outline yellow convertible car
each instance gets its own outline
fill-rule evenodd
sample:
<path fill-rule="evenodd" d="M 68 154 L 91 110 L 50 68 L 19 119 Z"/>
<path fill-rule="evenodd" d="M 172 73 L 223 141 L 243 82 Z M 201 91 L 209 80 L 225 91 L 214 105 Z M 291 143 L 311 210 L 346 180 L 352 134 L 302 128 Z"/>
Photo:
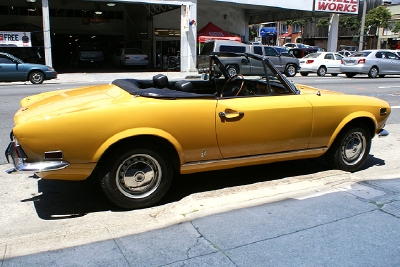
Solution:
<path fill-rule="evenodd" d="M 15 115 L 10 144 L 6 150 L 6 156 L 15 167 L 7 172 L 20 171 L 34 172 L 43 179 L 82 180 L 89 177 L 99 179 L 105 195 L 115 204 L 126 209 L 147 207 L 159 201 L 169 188 L 175 172 L 185 174 L 281 161 L 325 156 L 330 167 L 351 172 L 360 170 L 369 153 L 372 139 L 375 135 L 384 136 L 388 134 L 383 128 L 392 108 L 386 101 L 371 97 L 350 95 L 293 84 L 266 59 L 252 54 L 211 54 L 208 74 L 199 79 L 172 81 L 160 74 L 146 80 L 130 79 L 118 79 L 109 84 L 49 92 L 21 99 L 21 107 Z M 265 73 L 264 77 L 245 77 L 240 74 L 230 77 L 219 60 L 221 56 L 240 56 L 245 64 L 252 65 L 256 60 L 261 61 Z"/>

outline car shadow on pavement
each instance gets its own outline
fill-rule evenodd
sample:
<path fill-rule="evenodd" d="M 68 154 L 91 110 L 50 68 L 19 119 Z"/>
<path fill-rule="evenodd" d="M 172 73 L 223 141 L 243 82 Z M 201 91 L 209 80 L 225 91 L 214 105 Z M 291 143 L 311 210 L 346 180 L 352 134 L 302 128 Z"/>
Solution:
<path fill-rule="evenodd" d="M 315 159 L 287 161 L 275 163 L 230 169 L 217 171 L 213 171 L 184 175 L 176 175 L 170 189 L 161 201 L 155 205 L 162 205 L 178 201 L 192 194 L 217 190 L 229 187 L 240 186 L 269 181 L 282 179 L 288 177 L 298 177 L 310 175 L 329 170 L 324 160 L 320 158 Z M 95 212 L 110 211 L 118 212 L 122 210 L 110 202 L 106 198 L 101 189 L 98 181 L 88 180 L 74 182 L 68 181 L 47 180 L 41 179 L 38 182 L 38 192 L 42 194 L 22 201 L 33 201 L 38 217 L 44 220 L 53 220 L 68 219 L 85 216 L 87 214 Z M 383 160 L 370 155 L 363 169 L 385 164 Z"/>

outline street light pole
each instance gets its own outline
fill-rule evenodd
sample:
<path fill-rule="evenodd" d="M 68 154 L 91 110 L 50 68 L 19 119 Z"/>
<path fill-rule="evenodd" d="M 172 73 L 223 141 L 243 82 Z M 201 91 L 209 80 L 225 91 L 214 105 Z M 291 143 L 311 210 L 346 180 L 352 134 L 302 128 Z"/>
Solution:
<path fill-rule="evenodd" d="M 364 31 L 365 23 L 366 9 L 367 5 L 366 1 L 368 0 L 364 0 L 363 3 L 362 19 L 361 23 L 360 36 L 359 47 L 359 51 L 363 50 L 364 46 Z"/>

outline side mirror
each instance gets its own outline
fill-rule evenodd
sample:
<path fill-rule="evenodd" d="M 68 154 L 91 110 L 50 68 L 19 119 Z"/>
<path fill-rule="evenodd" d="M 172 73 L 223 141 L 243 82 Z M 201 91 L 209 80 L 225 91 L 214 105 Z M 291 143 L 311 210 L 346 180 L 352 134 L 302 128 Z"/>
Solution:
<path fill-rule="evenodd" d="M 209 74 L 205 73 L 202 73 L 201 78 L 201 80 L 209 80 Z"/>
<path fill-rule="evenodd" d="M 241 61 L 241 63 L 247 65 L 249 62 L 247 58 L 243 58 Z"/>

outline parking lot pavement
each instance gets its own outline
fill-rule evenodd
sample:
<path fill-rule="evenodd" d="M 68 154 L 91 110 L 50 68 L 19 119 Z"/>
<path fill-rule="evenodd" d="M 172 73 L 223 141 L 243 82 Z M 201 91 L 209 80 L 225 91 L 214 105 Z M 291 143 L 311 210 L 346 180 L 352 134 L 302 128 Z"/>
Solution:
<path fill-rule="evenodd" d="M 305 161 L 236 169 L 224 172 L 212 172 L 196 176 L 181 176 L 179 183 L 199 177 L 207 181 L 207 176 L 244 176 L 244 180 L 251 179 L 253 175 L 267 177 L 256 182 L 210 190 L 189 192 L 181 198 L 165 202 L 151 208 L 129 211 L 121 211 L 108 202 L 97 187 L 88 182 L 44 181 L 19 173 L 8 175 L 3 172 L 11 165 L 0 165 L 1 188 L 0 235 L 1 266 L 206 266 L 400 266 L 400 145 L 400 124 L 389 124 L 386 129 L 391 133 L 387 138 L 374 139 L 371 154 L 364 169 L 353 174 L 322 168 L 313 162 Z M 292 175 L 277 179 L 272 170 L 277 169 L 287 170 L 294 169 Z M 178 189 L 172 194 L 180 194 Z"/>

